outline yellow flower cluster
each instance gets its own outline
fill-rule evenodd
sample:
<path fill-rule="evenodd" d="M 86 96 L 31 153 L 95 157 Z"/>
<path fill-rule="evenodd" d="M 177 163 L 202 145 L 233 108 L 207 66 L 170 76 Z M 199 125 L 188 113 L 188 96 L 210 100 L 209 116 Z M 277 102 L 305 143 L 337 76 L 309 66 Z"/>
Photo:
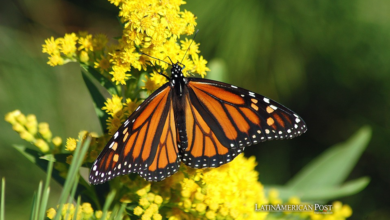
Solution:
<path fill-rule="evenodd" d="M 92 208 L 90 203 L 82 203 L 77 209 L 76 219 L 79 220 L 84 219 L 97 220 L 102 218 L 103 212 L 99 210 L 95 211 Z M 59 219 L 73 220 L 75 215 L 76 207 L 72 204 L 64 204 L 64 205 L 61 211 L 61 218 Z M 51 208 L 47 210 L 46 214 L 47 218 L 51 219 L 55 219 L 54 218 L 57 213 L 56 209 L 52 208 Z M 111 212 L 108 212 L 105 219 L 110 219 Z"/>
<path fill-rule="evenodd" d="M 122 97 L 115 95 L 114 94 L 112 98 L 108 98 L 106 102 L 105 101 L 105 106 L 101 109 L 106 111 L 108 115 L 110 115 L 108 119 L 107 120 L 108 131 L 109 135 L 112 135 L 121 125 L 124 120 L 138 107 L 140 103 L 136 100 L 134 101 L 128 98 L 125 104 L 122 103 Z"/>
<path fill-rule="evenodd" d="M 254 204 L 266 204 L 267 200 L 264 195 L 263 186 L 258 181 L 258 173 L 254 170 L 256 163 L 254 157 L 246 158 L 240 154 L 235 160 L 217 169 L 208 169 L 204 170 L 194 169 L 186 167 L 184 173 L 190 174 L 180 180 L 180 185 L 179 189 L 181 194 L 179 205 L 181 213 L 174 216 L 180 219 L 180 216 L 189 214 L 202 219 L 264 219 L 268 213 L 255 212 L 254 208 Z"/>
<path fill-rule="evenodd" d="M 174 62 L 182 62 L 186 67 L 184 74 L 191 72 L 195 72 L 199 74 L 203 77 L 209 69 L 205 66 L 207 62 L 199 54 L 199 44 L 193 43 L 189 49 L 191 41 L 187 40 L 181 41 L 181 45 L 176 44 L 181 35 L 190 35 L 194 33 L 196 22 L 196 17 L 190 12 L 185 10 L 184 12 L 180 11 L 180 5 L 186 3 L 182 0 L 170 1 L 146 0 L 147 1 L 126 0 L 111 0 L 109 1 L 119 7 L 120 11 L 119 15 L 124 26 L 123 34 L 116 51 L 111 54 L 111 62 L 113 66 L 111 73 L 114 82 L 124 84 L 130 75 L 131 68 L 146 70 L 149 62 L 153 65 L 159 65 L 162 69 L 166 70 L 169 66 L 164 62 L 171 63 L 167 58 L 168 57 Z M 142 56 L 136 51 L 136 47 L 141 52 L 165 61 L 163 62 L 146 56 Z M 183 57 L 189 47 L 188 56 Z M 151 86 L 147 82 L 148 91 Z"/>
<path fill-rule="evenodd" d="M 55 150 L 62 145 L 62 139 L 57 136 L 52 139 L 52 134 L 49 128 L 48 123 L 44 122 L 38 123 L 35 115 L 30 114 L 26 116 L 19 111 L 20 110 L 16 110 L 6 114 L 5 121 L 9 122 L 13 126 L 13 130 L 19 133 L 21 138 L 25 140 L 34 144 L 41 152 L 46 153 L 51 150 Z"/>
<path fill-rule="evenodd" d="M 264 219 L 268 214 L 264 212 L 256 212 L 253 204 L 267 204 L 268 201 L 264 195 L 263 186 L 257 181 L 258 177 L 258 173 L 254 170 L 256 164 L 254 156 L 248 159 L 241 155 L 232 162 L 224 165 L 217 169 L 193 169 L 182 165 L 181 171 L 169 178 L 161 182 L 151 183 L 145 182 L 140 176 L 131 181 L 126 175 L 120 179 L 129 187 L 131 193 L 124 196 L 121 201 L 124 202 L 136 201 L 138 205 L 133 211 L 133 214 L 145 220 L 162 218 L 172 220 L 187 219 Z"/>
<path fill-rule="evenodd" d="M 43 53 L 50 55 L 49 59 L 48 64 L 52 66 L 62 65 L 68 62 L 75 61 L 79 61 L 80 63 L 91 64 L 92 66 L 94 60 L 96 60 L 95 64 L 95 68 L 102 70 L 108 70 L 110 66 L 107 58 L 105 58 L 107 54 L 106 47 L 107 41 L 108 41 L 106 36 L 102 34 L 99 34 L 93 37 L 93 36 L 85 32 L 80 32 L 77 34 L 73 33 L 69 34 L 65 34 L 64 38 L 59 38 L 55 39 L 52 37 L 46 40 L 43 46 Z"/>

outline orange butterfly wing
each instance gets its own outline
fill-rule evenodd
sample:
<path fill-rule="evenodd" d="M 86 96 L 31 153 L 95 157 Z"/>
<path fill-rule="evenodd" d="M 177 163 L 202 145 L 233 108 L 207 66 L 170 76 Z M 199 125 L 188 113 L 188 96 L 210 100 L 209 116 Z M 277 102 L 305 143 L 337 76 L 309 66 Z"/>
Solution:
<path fill-rule="evenodd" d="M 243 151 L 245 147 L 267 140 L 278 139 L 293 138 L 302 134 L 306 131 L 306 126 L 303 120 L 296 114 L 282 105 L 272 100 L 260 95 L 238 87 L 223 83 L 210 80 L 194 78 L 188 78 L 187 89 L 185 96 L 185 115 L 188 144 L 184 145 L 182 151 L 182 161 L 188 165 L 195 168 L 216 167 L 229 162 L 235 157 Z"/>
<path fill-rule="evenodd" d="M 173 108 L 172 97 L 172 90 L 168 83 L 159 89 L 143 102 L 140 106 L 124 123 L 118 130 L 107 144 L 92 166 L 89 181 L 93 184 L 100 184 L 109 180 L 116 176 L 131 173 L 137 173 L 146 179 L 152 181 L 159 181 L 169 176 L 178 171 L 179 165 L 176 131 Z"/>

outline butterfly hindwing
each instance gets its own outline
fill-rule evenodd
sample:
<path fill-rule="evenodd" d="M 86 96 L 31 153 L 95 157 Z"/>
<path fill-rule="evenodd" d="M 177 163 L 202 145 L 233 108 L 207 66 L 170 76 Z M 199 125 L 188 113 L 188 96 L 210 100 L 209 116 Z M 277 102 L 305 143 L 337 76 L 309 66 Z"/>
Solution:
<path fill-rule="evenodd" d="M 186 120 L 188 144 L 182 155 L 182 160 L 188 165 L 194 167 L 215 167 L 221 165 L 230 161 L 241 152 L 245 146 L 249 146 L 267 140 L 292 138 L 300 135 L 306 131 L 306 126 L 303 120 L 296 114 L 282 105 L 272 100 L 260 95 L 244 89 L 228 84 L 210 80 L 194 78 L 188 78 L 185 109 L 186 109 Z M 200 144 L 199 138 L 204 142 Z"/>
<path fill-rule="evenodd" d="M 171 140 L 176 140 L 175 126 L 173 114 L 172 101 L 172 90 L 168 83 L 160 88 L 146 99 L 126 121 L 122 125 L 107 144 L 92 166 L 89 181 L 93 184 L 99 184 L 109 180 L 116 176 L 131 173 L 138 173 L 146 179 L 155 181 L 159 181 L 163 179 L 177 171 L 179 166 L 177 143 Z"/>
<path fill-rule="evenodd" d="M 184 103 L 187 139 L 187 144 L 181 148 L 181 160 L 187 165 L 194 168 L 217 167 L 234 159 L 243 149 L 234 148 L 227 147 L 217 138 L 216 133 L 207 114 L 202 111 L 202 107 L 198 107 L 200 103 L 195 100 L 191 100 L 191 96 L 187 93 L 184 99 L 185 103 Z"/>

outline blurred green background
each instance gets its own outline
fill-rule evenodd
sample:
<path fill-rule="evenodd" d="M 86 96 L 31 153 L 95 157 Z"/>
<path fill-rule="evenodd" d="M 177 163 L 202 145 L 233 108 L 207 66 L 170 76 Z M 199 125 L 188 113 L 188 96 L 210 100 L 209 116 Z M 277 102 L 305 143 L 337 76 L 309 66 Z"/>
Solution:
<path fill-rule="evenodd" d="M 305 165 L 332 145 L 345 140 L 364 125 L 370 125 L 373 130 L 372 140 L 348 179 L 370 176 L 372 182 L 359 194 L 339 199 L 352 207 L 354 213 L 351 219 L 390 219 L 390 201 L 386 195 L 390 187 L 390 147 L 390 111 L 390 2 L 385 0 L 327 1 L 258 1 L 254 0 L 238 1 L 197 0 L 188 2 L 182 8 L 193 12 L 197 17 L 199 32 L 196 41 L 200 43 L 201 54 L 209 61 L 211 72 L 209 77 L 249 89 L 278 101 L 292 109 L 305 119 L 309 130 L 301 137 L 288 141 L 267 142 L 247 149 L 244 154 L 257 156 L 260 181 L 264 184 L 284 184 Z M 62 37 L 65 33 L 85 30 L 93 34 L 104 33 L 111 39 L 122 34 L 116 17 L 118 9 L 105 0 L 26 0 L 8 1 L 2 0 L 0 10 L 0 115 L 4 116 L 7 112 L 18 109 L 27 114 L 36 114 L 38 120 L 48 122 L 54 135 L 60 135 L 64 141 L 68 137 L 76 137 L 80 130 L 101 132 L 89 94 L 82 80 L 79 67 L 76 63 L 53 68 L 47 65 L 47 56 L 43 54 L 41 46 L 49 36 Z M 11 147 L 13 143 L 26 145 L 4 120 L 0 120 L 0 176 L 6 176 L 6 219 L 28 219 L 34 189 L 46 175 Z M 49 207 L 55 207 L 60 187 L 53 182 Z M 222 66 L 227 72 L 222 76 L 217 76 L 211 71 Z"/>

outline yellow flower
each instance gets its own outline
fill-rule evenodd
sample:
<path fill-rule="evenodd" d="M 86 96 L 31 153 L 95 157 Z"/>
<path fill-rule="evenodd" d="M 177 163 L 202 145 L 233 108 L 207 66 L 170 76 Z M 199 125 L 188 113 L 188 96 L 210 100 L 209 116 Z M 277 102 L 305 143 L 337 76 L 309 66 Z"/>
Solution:
<path fill-rule="evenodd" d="M 27 114 L 26 120 L 27 120 L 25 125 L 29 133 L 32 133 L 30 134 L 35 135 L 37 132 L 37 120 L 35 115 L 30 115 L 32 114 L 28 115 Z"/>
<path fill-rule="evenodd" d="M 20 114 L 21 114 L 20 110 L 15 110 L 11 112 L 10 112 L 5 115 L 5 121 L 6 121 L 13 125 L 14 124 L 16 123 L 16 116 Z"/>
<path fill-rule="evenodd" d="M 83 203 L 81 207 L 82 209 L 83 215 L 84 213 L 84 218 L 88 219 L 90 217 L 93 215 L 93 210 L 90 203 Z"/>
<path fill-rule="evenodd" d="M 127 117 L 128 116 L 135 111 L 135 110 L 140 104 L 140 102 L 136 100 L 132 101 L 132 100 L 128 98 L 127 100 L 126 98 L 126 108 L 123 110 L 127 113 Z"/>
<path fill-rule="evenodd" d="M 52 138 L 52 134 L 49 128 L 49 124 L 44 122 L 40 122 L 38 126 L 39 132 L 42 136 L 43 137 L 47 140 L 50 140 Z"/>
<path fill-rule="evenodd" d="M 196 208 L 195 208 L 197 212 L 201 213 L 205 212 L 206 208 L 207 208 L 206 204 L 202 203 L 198 203 L 197 205 L 196 203 Z"/>
<path fill-rule="evenodd" d="M 150 80 L 154 81 L 154 82 L 157 87 L 161 87 L 163 85 L 167 82 L 168 82 L 167 78 L 164 76 L 156 72 L 155 72 L 151 73 L 151 75 Z"/>
<path fill-rule="evenodd" d="M 195 68 L 195 72 L 196 72 L 201 75 L 202 79 L 206 74 L 206 71 L 210 71 L 210 70 L 207 66 L 206 68 L 207 61 L 202 58 L 204 57 L 200 56 L 200 57 L 196 54 L 197 55 L 193 55 L 192 57 L 194 61 Z"/>
<path fill-rule="evenodd" d="M 108 59 L 106 57 L 102 56 L 101 57 L 101 58 L 96 60 L 96 62 L 94 64 L 94 68 L 99 69 L 101 73 L 105 72 L 106 70 L 107 72 L 110 67 L 110 63 Z"/>
<path fill-rule="evenodd" d="M 64 60 L 59 54 L 55 54 L 49 57 L 49 61 L 46 63 L 49 64 L 51 66 L 63 65 L 64 64 Z"/>
<path fill-rule="evenodd" d="M 206 214 L 206 218 L 209 219 L 215 219 L 216 215 L 216 213 L 212 211 L 207 211 Z"/>
<path fill-rule="evenodd" d="M 147 194 L 147 193 L 146 189 L 143 188 L 139 190 L 135 193 L 139 196 L 142 197 Z"/>
<path fill-rule="evenodd" d="M 52 141 L 55 146 L 58 147 L 62 144 L 62 139 L 59 137 L 57 136 L 53 138 Z"/>
<path fill-rule="evenodd" d="M 80 54 L 79 58 L 80 56 L 80 61 L 84 63 L 88 63 L 89 59 L 89 56 L 87 52 L 86 51 L 82 51 L 81 50 Z"/>
<path fill-rule="evenodd" d="M 41 46 L 43 47 L 43 48 L 42 52 L 50 55 L 59 54 L 59 44 L 58 40 L 54 40 L 54 37 L 52 37 L 50 38 L 45 40 L 45 44 Z"/>
<path fill-rule="evenodd" d="M 137 206 L 134 210 L 134 215 L 139 216 L 143 213 L 144 210 L 139 206 Z"/>
<path fill-rule="evenodd" d="M 93 51 L 93 46 L 92 35 L 88 35 L 84 37 L 80 37 L 78 41 L 78 42 L 80 45 L 78 49 L 78 50 L 82 50 L 84 49 L 86 51 Z"/>
<path fill-rule="evenodd" d="M 106 47 L 108 40 L 106 35 L 102 34 L 98 34 L 93 38 L 92 43 L 93 41 L 93 47 L 94 51 L 97 51 L 102 50 Z"/>
<path fill-rule="evenodd" d="M 69 204 L 64 204 L 62 210 L 61 209 L 62 213 L 61 211 L 62 216 L 64 216 L 68 213 L 67 212 L 71 215 L 73 215 L 75 208 L 73 204 L 67 203 Z"/>
<path fill-rule="evenodd" d="M 49 151 L 50 149 L 47 143 L 42 139 L 37 139 L 35 143 L 35 147 L 36 145 L 43 153 L 44 151 L 44 153 Z"/>
<path fill-rule="evenodd" d="M 135 47 L 131 48 L 126 48 L 122 51 L 120 55 L 121 59 L 121 62 L 124 63 L 130 64 L 130 65 L 139 70 L 141 69 L 141 66 L 138 60 L 141 55 L 139 53 L 135 52 Z"/>
<path fill-rule="evenodd" d="M 75 54 L 76 50 L 76 45 L 78 37 L 77 37 L 75 33 L 70 33 L 72 34 L 65 34 L 64 38 L 63 38 L 60 40 L 61 44 L 61 52 L 65 54 L 66 56 L 71 57 Z"/>
<path fill-rule="evenodd" d="M 352 210 L 350 206 L 348 205 L 343 205 L 343 206 L 340 211 L 341 215 L 346 218 L 350 217 L 352 214 Z"/>
<path fill-rule="evenodd" d="M 102 107 L 102 110 L 105 110 L 108 114 L 112 116 L 117 114 L 118 112 L 122 110 L 123 106 L 122 102 L 122 98 L 116 95 L 113 95 L 111 99 L 109 98 L 106 100 L 105 105 L 106 106 Z"/>
<path fill-rule="evenodd" d="M 125 81 L 132 75 L 126 72 L 130 70 L 128 68 L 123 66 L 118 66 L 116 65 L 112 67 L 113 71 L 108 72 L 113 76 L 112 81 L 116 83 L 116 85 L 123 84 L 121 85 L 126 85 L 126 83 Z"/>
<path fill-rule="evenodd" d="M 189 24 L 195 26 L 197 25 L 196 20 L 195 22 L 196 18 L 193 13 L 190 12 L 186 10 L 183 11 L 185 12 L 181 12 L 181 15 L 184 20 Z M 191 34 L 193 33 L 189 33 L 187 34 Z"/>
<path fill-rule="evenodd" d="M 158 88 L 160 87 L 156 84 L 156 82 L 152 80 L 152 79 L 145 75 L 146 81 L 145 80 L 141 80 L 146 84 L 140 88 L 145 89 L 146 89 L 148 93 L 149 94 L 150 94 Z"/>
<path fill-rule="evenodd" d="M 30 133 L 26 131 L 22 131 L 20 134 L 20 137 L 24 140 L 31 142 L 34 142 L 35 139 L 33 135 Z"/>
<path fill-rule="evenodd" d="M 77 140 L 73 138 L 68 138 L 66 143 L 65 150 L 72 152 L 75 150 L 77 144 Z"/>
<path fill-rule="evenodd" d="M 99 219 L 102 217 L 103 213 L 103 212 L 99 210 L 95 212 L 95 216 L 98 220 Z"/>
<path fill-rule="evenodd" d="M 188 40 L 186 37 L 185 41 L 180 41 L 181 43 L 181 48 L 185 53 L 187 50 L 187 55 L 195 55 L 199 53 L 200 52 L 199 49 L 199 45 L 201 45 L 196 43 L 192 40 Z"/>
<path fill-rule="evenodd" d="M 115 116 L 113 117 L 109 117 L 107 120 L 108 129 L 108 133 L 109 135 L 113 135 L 118 129 L 121 125 L 122 123 L 121 119 Z"/>
<path fill-rule="evenodd" d="M 56 210 L 53 208 L 51 208 L 47 210 L 46 215 L 49 219 L 53 219 L 54 218 L 56 214 Z"/>
<path fill-rule="evenodd" d="M 145 208 L 149 207 L 150 203 L 149 202 L 146 198 L 142 198 L 139 200 L 139 204 L 144 208 Z"/>
<path fill-rule="evenodd" d="M 161 205 L 163 201 L 163 198 L 161 196 L 157 195 L 156 195 L 154 199 L 154 203 L 158 205 Z"/>
<path fill-rule="evenodd" d="M 162 220 L 162 216 L 158 213 L 157 213 L 153 215 L 153 220 Z"/>

